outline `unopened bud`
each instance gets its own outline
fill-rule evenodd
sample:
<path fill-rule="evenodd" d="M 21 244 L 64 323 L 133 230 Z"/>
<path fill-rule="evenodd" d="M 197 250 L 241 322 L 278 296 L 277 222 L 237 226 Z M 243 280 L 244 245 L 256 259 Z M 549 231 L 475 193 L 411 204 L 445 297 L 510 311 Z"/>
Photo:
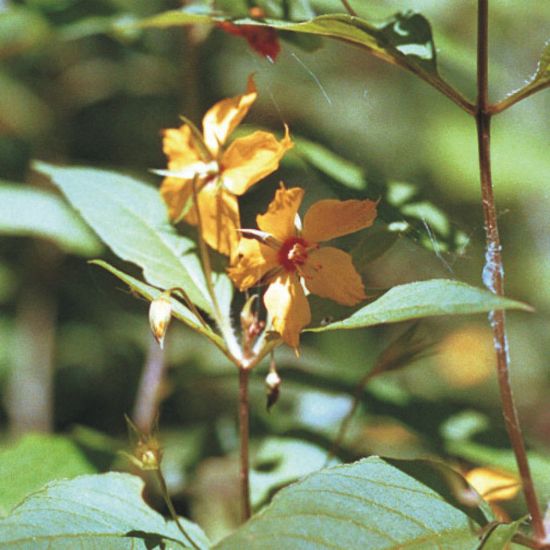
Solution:
<path fill-rule="evenodd" d="M 145 470 L 157 470 L 159 469 L 162 457 L 162 453 L 159 444 L 155 437 L 146 437 L 139 441 L 135 451 L 135 455 L 136 461 L 134 462 L 139 464 L 140 469 Z"/>
<path fill-rule="evenodd" d="M 265 381 L 267 397 L 267 410 L 269 411 L 274 404 L 278 401 L 280 390 L 281 383 L 282 381 L 276 370 L 271 370 L 266 377 Z"/>
<path fill-rule="evenodd" d="M 166 332 L 168 328 L 171 319 L 172 307 L 169 297 L 169 293 L 164 293 L 151 302 L 149 312 L 149 320 L 152 333 L 162 349 Z"/>

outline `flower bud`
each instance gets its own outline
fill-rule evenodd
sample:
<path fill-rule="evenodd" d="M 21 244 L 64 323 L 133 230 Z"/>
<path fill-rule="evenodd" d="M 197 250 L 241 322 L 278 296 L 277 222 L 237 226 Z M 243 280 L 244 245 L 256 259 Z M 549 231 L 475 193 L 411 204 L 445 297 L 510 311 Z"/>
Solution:
<path fill-rule="evenodd" d="M 266 377 L 265 381 L 267 397 L 267 410 L 269 411 L 271 408 L 278 400 L 280 392 L 280 386 L 282 381 L 276 370 L 271 369 Z"/>
<path fill-rule="evenodd" d="M 171 296 L 165 292 L 151 302 L 149 312 L 149 320 L 152 333 L 162 349 L 166 332 L 168 328 L 171 319 L 172 307 L 169 297 Z"/>

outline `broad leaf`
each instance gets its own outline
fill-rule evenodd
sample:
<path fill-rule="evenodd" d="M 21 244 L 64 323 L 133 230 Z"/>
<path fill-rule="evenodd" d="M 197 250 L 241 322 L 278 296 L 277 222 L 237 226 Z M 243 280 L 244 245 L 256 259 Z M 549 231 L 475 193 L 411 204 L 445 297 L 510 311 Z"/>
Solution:
<path fill-rule="evenodd" d="M 377 457 L 372 457 L 350 465 L 338 466 L 320 471 L 279 492 L 269 506 L 238 530 L 214 547 L 219 550 L 243 549 L 247 550 L 344 548 L 348 550 L 414 548 L 420 549 L 433 548 L 473 549 L 478 545 L 477 527 L 467 515 L 443 499 L 440 494 Z"/>
<path fill-rule="evenodd" d="M 203 334 L 209 338 L 221 349 L 225 349 L 222 339 L 210 329 L 206 328 L 189 309 L 178 300 L 171 298 L 172 310 L 173 316 L 180 320 L 189 327 Z M 115 268 L 106 262 L 100 260 L 96 260 L 89 263 L 97 265 L 107 270 L 128 285 L 131 290 L 151 301 L 157 298 L 161 295 L 162 291 L 138 280 L 131 276 Z"/>
<path fill-rule="evenodd" d="M 166 208 L 158 191 L 152 187 L 125 175 L 109 171 L 75 167 L 59 167 L 37 161 L 36 169 L 49 176 L 104 242 L 121 258 L 136 264 L 143 268 L 144 277 L 149 283 L 164 288 L 182 287 L 194 303 L 211 314 L 211 305 L 203 275 L 193 242 L 189 239 L 179 235 L 169 222 Z"/>
<path fill-rule="evenodd" d="M 79 254 L 87 257 L 100 254 L 102 249 L 101 244 L 83 221 L 60 197 L 45 191 L 20 184 L 12 184 L 0 182 L 0 234 L 8 235 L 38 237 L 54 241 L 61 249 L 67 252 Z"/>
<path fill-rule="evenodd" d="M 95 472 L 95 468 L 91 465 L 76 445 L 69 439 L 59 436 L 36 434 L 30 434 L 25 436 L 14 445 L 0 451 L 0 516 L 5 515 L 26 496 L 39 489 L 48 482 L 57 479 L 74 477 L 80 475 Z"/>
<path fill-rule="evenodd" d="M 479 289 L 461 282 L 442 279 L 435 279 L 426 281 L 405 284 L 394 287 L 376 300 L 360 309 L 346 319 L 307 330 L 317 332 L 342 329 L 354 329 L 386 323 L 392 323 L 432 316 L 467 314 L 486 312 L 499 309 L 519 309 L 530 311 L 531 309 L 528 305 L 506 298 L 497 296 L 486 290 Z"/>
<path fill-rule="evenodd" d="M 166 548 L 178 549 L 191 548 L 173 522 L 166 522 L 163 517 L 145 504 L 141 496 L 144 484 L 140 478 L 128 474 L 108 473 L 109 474 L 81 476 L 69 481 L 53 482 L 30 496 L 7 517 L 0 520 L 0 547 L 16 550 L 26 550 L 31 543 L 33 550 L 53 548 L 57 550 L 71 550 L 75 548 L 94 548 L 106 550 L 159 548 L 163 542 Z M 200 548 L 208 548 L 208 541 L 198 526 L 186 520 L 182 520 L 186 530 Z"/>

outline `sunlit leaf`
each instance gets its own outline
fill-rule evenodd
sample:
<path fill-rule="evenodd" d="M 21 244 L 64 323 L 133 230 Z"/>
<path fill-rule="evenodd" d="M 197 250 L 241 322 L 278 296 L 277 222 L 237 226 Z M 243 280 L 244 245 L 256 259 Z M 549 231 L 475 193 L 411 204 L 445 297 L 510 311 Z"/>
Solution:
<path fill-rule="evenodd" d="M 191 328 L 203 334 L 209 338 L 220 348 L 224 350 L 223 342 L 221 338 L 211 330 L 204 327 L 194 314 L 188 308 L 175 298 L 171 297 L 172 311 L 173 316 L 180 320 Z M 138 280 L 131 276 L 115 268 L 106 262 L 99 260 L 89 262 L 104 268 L 129 286 L 131 290 L 150 301 L 157 299 L 162 293 L 162 291 Z"/>
<path fill-rule="evenodd" d="M 479 289 L 461 282 L 442 279 L 435 279 L 426 281 L 405 284 L 394 287 L 373 302 L 361 308 L 346 319 L 319 327 L 307 329 L 316 332 L 343 329 L 353 329 L 387 323 L 392 323 L 425 317 L 447 315 L 468 314 L 486 312 L 497 309 L 520 309 L 528 311 L 532 309 L 527 305 L 507 298 L 497 296 L 486 290 Z"/>
<path fill-rule="evenodd" d="M 0 182 L 0 234 L 7 235 L 36 237 L 52 240 L 64 251 L 82 255 L 87 257 L 100 254 L 102 248 L 101 244 L 85 223 L 65 202 L 61 197 L 49 192 L 25 185 Z"/>
<path fill-rule="evenodd" d="M 476 547 L 478 540 L 475 523 L 461 510 L 445 500 L 439 493 L 376 456 L 356 463 L 322 470 L 279 492 L 268 507 L 235 532 L 214 547 L 220 550 L 240 549 L 255 550 L 266 550 L 286 548 L 344 548 L 348 550 L 403 548 L 448 548 L 470 550 Z"/>
<path fill-rule="evenodd" d="M 255 456 L 250 476 L 252 503 L 255 506 L 263 502 L 269 497 L 271 492 L 305 475 L 321 469 L 325 465 L 326 459 L 326 452 L 317 446 L 299 439 L 281 438 L 272 437 L 263 441 Z"/>
<path fill-rule="evenodd" d="M 170 10 L 142 20 L 137 20 L 132 22 L 126 23 L 121 22 L 119 26 L 121 28 L 125 26 L 139 28 L 165 28 L 173 26 L 182 26 L 198 24 L 212 24 L 214 22 L 210 16 L 201 14 L 193 13 L 183 10 Z"/>
<path fill-rule="evenodd" d="M 136 264 L 143 268 L 144 276 L 149 283 L 164 288 L 182 287 L 194 303 L 207 312 L 212 311 L 204 278 L 193 242 L 189 239 L 179 235 L 169 222 L 167 211 L 158 190 L 135 179 L 118 173 L 81 167 L 62 167 L 36 162 L 35 168 L 50 177 L 98 235 L 120 258 Z"/>
<path fill-rule="evenodd" d="M 81 476 L 69 481 L 54 482 L 29 497 L 8 516 L 0 520 L 0 546 L 16 550 L 28 549 L 30 540 L 35 550 L 51 548 L 70 550 L 77 548 L 93 548 L 109 550 L 150 549 L 164 544 L 170 549 L 191 548 L 173 522 L 168 522 L 159 514 L 147 506 L 141 496 L 144 484 L 139 477 L 118 473 Z M 188 533 L 200 548 L 208 548 L 208 541 L 198 526 L 186 520 L 182 520 Z"/>
<path fill-rule="evenodd" d="M 82 452 L 70 439 L 59 436 L 36 434 L 28 434 L 15 444 L 0 450 L 0 516 L 6 515 L 11 509 L 28 495 L 36 491 L 47 483 L 56 479 L 69 478 L 95 472 L 95 468 L 90 464 Z"/>

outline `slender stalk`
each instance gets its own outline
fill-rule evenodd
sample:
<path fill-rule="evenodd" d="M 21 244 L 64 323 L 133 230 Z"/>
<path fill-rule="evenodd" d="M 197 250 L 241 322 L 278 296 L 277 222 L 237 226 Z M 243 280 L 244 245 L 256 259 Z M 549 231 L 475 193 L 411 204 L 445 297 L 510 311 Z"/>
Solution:
<path fill-rule="evenodd" d="M 196 212 L 197 220 L 199 248 L 200 256 L 207 287 L 213 306 L 213 311 L 217 325 L 232 357 L 231 358 L 237 365 L 242 358 L 242 351 L 238 343 L 232 328 L 230 319 L 225 318 L 221 311 L 212 280 L 212 271 L 208 249 L 205 241 L 203 237 L 203 224 L 198 201 L 197 178 L 195 178 L 192 183 L 194 207 Z"/>
<path fill-rule="evenodd" d="M 497 114 L 507 109 L 522 100 L 527 98 L 536 93 L 546 88 L 550 87 L 550 83 L 546 82 L 541 82 L 537 84 L 529 87 L 527 90 L 523 88 L 494 104 L 490 106 L 490 112 L 493 114 Z"/>
<path fill-rule="evenodd" d="M 374 369 L 363 376 L 357 385 L 353 394 L 353 401 L 350 409 L 341 422 L 337 435 L 329 451 L 325 460 L 325 467 L 329 464 L 342 444 L 352 419 L 353 419 L 360 403 L 362 395 L 367 385 L 372 379 L 372 378 L 378 374 L 375 369 Z"/>
<path fill-rule="evenodd" d="M 179 530 L 187 541 L 197 550 L 200 550 L 200 548 L 193 539 L 187 532 L 181 523 L 171 500 L 165 480 L 160 468 L 155 470 L 157 480 L 160 486 L 162 496 L 167 506 L 171 516 L 175 522 Z"/>
<path fill-rule="evenodd" d="M 148 351 L 139 385 L 132 416 L 134 422 L 140 431 L 147 434 L 151 433 L 155 419 L 158 413 L 162 383 L 165 375 L 165 370 L 166 364 L 163 351 L 151 335 Z"/>
<path fill-rule="evenodd" d="M 483 282 L 496 295 L 504 295 L 504 274 L 500 240 L 492 182 L 490 150 L 490 126 L 491 116 L 488 100 L 488 0 L 478 0 L 477 87 L 478 91 L 476 119 L 477 127 L 482 200 L 486 238 L 486 261 L 483 273 Z M 514 401 L 510 382 L 509 357 L 504 310 L 492 311 L 489 316 L 492 329 L 497 361 L 497 373 L 505 424 L 518 466 L 528 510 L 531 516 L 535 537 L 542 541 L 545 536 L 544 526 L 530 471 L 518 415 Z"/>
<path fill-rule="evenodd" d="M 251 515 L 249 476 L 249 399 L 248 394 L 249 370 L 241 367 L 239 370 L 239 420 L 240 442 L 240 475 L 241 497 L 241 516 L 243 522 L 247 521 Z"/>
<path fill-rule="evenodd" d="M 344 7 L 349 14 L 353 16 L 357 16 L 357 14 L 351 6 L 348 0 L 341 0 L 342 3 Z"/>

